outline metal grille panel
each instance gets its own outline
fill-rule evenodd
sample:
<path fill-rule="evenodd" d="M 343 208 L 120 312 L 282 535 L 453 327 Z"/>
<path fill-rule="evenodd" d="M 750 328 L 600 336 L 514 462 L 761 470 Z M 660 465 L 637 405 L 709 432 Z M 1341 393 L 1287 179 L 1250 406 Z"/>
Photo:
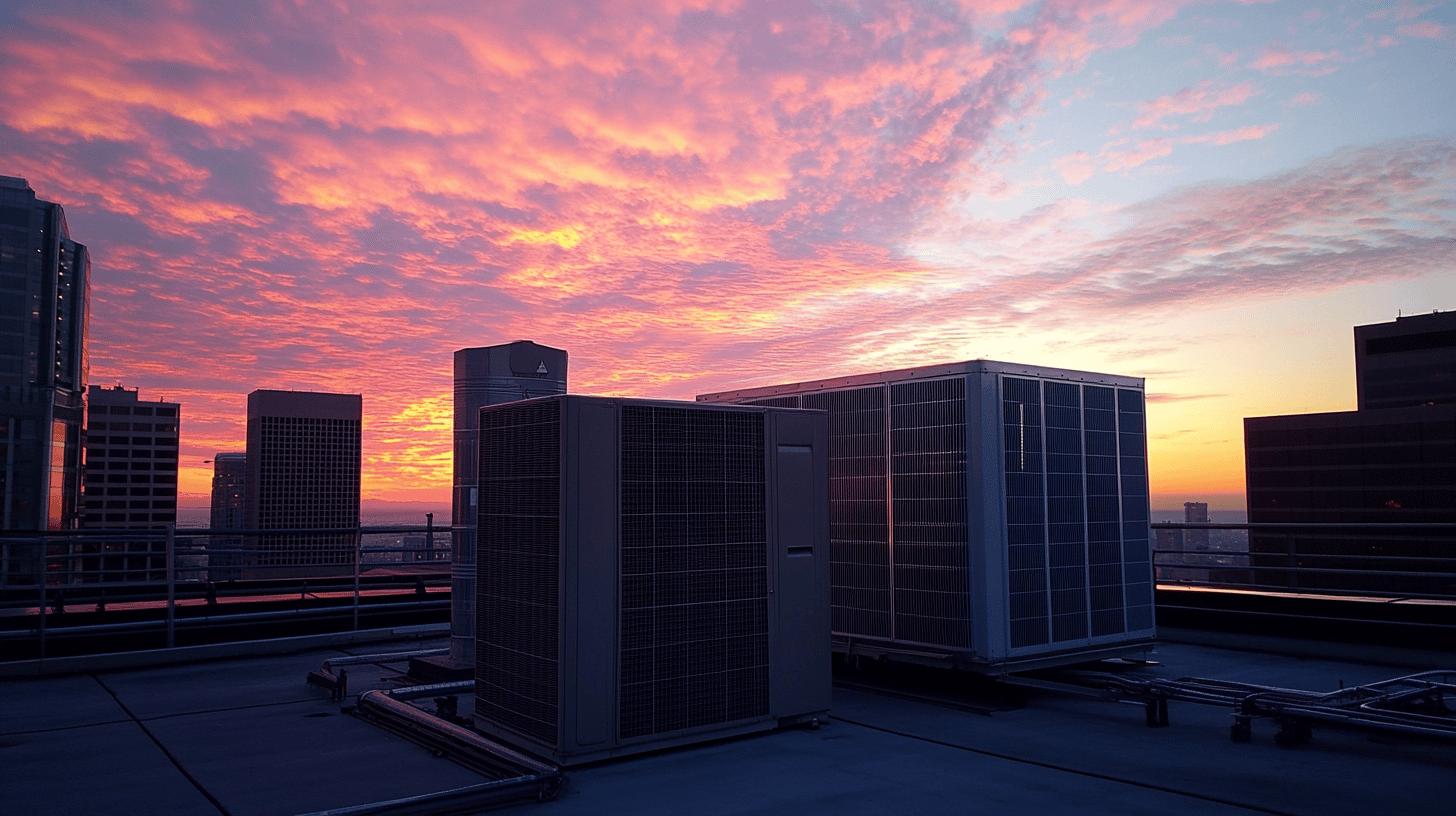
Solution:
<path fill-rule="evenodd" d="M 1003 450 L 1005 455 L 1008 591 L 1011 647 L 1015 648 L 1048 643 L 1049 593 L 1045 528 L 1046 506 L 1041 426 L 1041 383 L 1037 380 L 1002 377 Z"/>
<path fill-rule="evenodd" d="M 497 724 L 555 747 L 558 742 L 560 507 L 560 475 L 561 401 L 547 400 L 487 410 L 481 413 L 477 569 L 477 674 L 476 713 Z"/>
<path fill-rule="evenodd" d="M 1149 505 L 1145 436 L 1144 400 L 1141 392 L 1128 389 L 1117 389 L 1119 459 L 1122 505 L 1122 542 L 1127 624 L 1129 631 L 1148 629 L 1153 625 L 1153 603 L 1150 546 Z"/>
<path fill-rule="evenodd" d="M 891 386 L 891 451 L 895 636 L 899 639 L 956 648 L 970 648 L 968 579 L 965 383 L 964 378 L 899 383 Z"/>
<path fill-rule="evenodd" d="M 804 408 L 824 410 L 828 413 L 828 453 L 831 565 L 831 628 L 835 633 L 884 638 L 891 637 L 891 582 L 889 554 L 884 401 L 885 388 L 870 388 L 804 395 Z"/>
<path fill-rule="evenodd" d="M 1085 386 L 1083 407 L 1087 497 L 1088 567 L 1091 635 L 1096 636 L 1117 634 L 1125 631 L 1122 551 L 1117 451 L 1117 424 L 1114 388 Z"/>
<path fill-rule="evenodd" d="M 622 543 L 619 735 L 625 739 L 762 716 L 768 714 L 768 649 L 764 419 L 762 413 L 625 405 L 622 412 Z"/>
<path fill-rule="evenodd" d="M 1047 529 L 1052 641 L 1085 639 L 1088 633 L 1087 562 L 1084 468 L 1082 452 L 1081 388 L 1078 384 L 1047 381 L 1044 385 L 1045 455 L 1047 499 Z"/>

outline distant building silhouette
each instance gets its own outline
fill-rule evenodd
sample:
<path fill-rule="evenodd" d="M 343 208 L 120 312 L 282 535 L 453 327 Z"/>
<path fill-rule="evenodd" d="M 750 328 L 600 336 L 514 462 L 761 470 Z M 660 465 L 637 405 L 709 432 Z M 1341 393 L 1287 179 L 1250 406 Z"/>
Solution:
<path fill-rule="evenodd" d="M 1176 581 L 1181 580 L 1206 581 L 1209 577 L 1209 571 L 1203 567 L 1213 563 L 1210 557 L 1198 555 L 1210 551 L 1209 531 L 1182 529 L 1160 529 L 1155 531 L 1155 547 L 1161 557 L 1155 558 L 1157 577 L 1162 580 Z M 1184 502 L 1183 524 L 1206 524 L 1210 521 L 1207 502 Z"/>
<path fill-rule="evenodd" d="M 358 395 L 268 390 L 255 390 L 248 398 L 245 505 L 244 518 L 246 528 L 261 530 L 293 530 L 355 528 L 359 526 L 361 454 L 362 398 Z M 293 534 L 265 535 L 248 541 L 249 552 L 242 575 L 246 578 L 270 578 L 351 574 L 356 540 L 353 534 Z"/>
<path fill-rule="evenodd" d="M 1210 522 L 1208 506 L 1207 502 L 1184 502 L 1184 522 L 1190 524 L 1206 524 Z M 1185 538 L 1185 550 L 1203 553 L 1209 549 L 1209 532 L 1201 530 L 1185 530 L 1184 534 Z"/>
<path fill-rule="evenodd" d="M 214 530 L 232 530 L 243 529 L 245 524 L 246 471 L 246 454 L 241 452 L 221 452 L 214 455 L 209 527 Z M 232 580 L 240 577 L 241 554 L 230 550 L 241 550 L 244 545 L 242 537 L 220 536 L 213 535 L 209 540 L 208 578 L 213 581 Z"/>
<path fill-rule="evenodd" d="M 87 376 L 86 335 L 90 263 L 86 246 L 71 240 L 62 206 L 38 199 L 24 179 L 0 176 L 0 319 L 0 530 L 66 530 L 77 526 L 80 512 L 84 398 Z M 42 569 L 41 552 L 33 547 L 0 546 L 0 580 L 28 580 Z"/>
<path fill-rule="evenodd" d="M 568 352 L 524 340 L 493 346 L 460 349 L 454 353 L 454 486 L 452 506 L 452 627 L 450 663 L 473 667 L 475 648 L 476 535 L 478 492 L 479 410 L 484 406 L 567 392 Z"/>
<path fill-rule="evenodd" d="M 85 476 L 81 526 L 90 529 L 128 530 L 159 529 L 176 522 L 177 512 L 180 405 L 171 402 L 140 400 L 137 389 L 91 385 L 88 390 Z M 87 580 L 126 581 L 165 581 L 165 552 L 158 539 L 98 543 L 98 559 L 86 559 Z"/>
<path fill-rule="evenodd" d="M 1316 523 L 1456 523 L 1456 389 L 1451 388 L 1456 358 L 1456 315 L 1431 314 L 1355 328 L 1359 410 L 1244 419 L 1249 522 Z M 1411 594 L 1456 594 L 1456 534 L 1389 530 L 1378 534 L 1353 529 L 1310 531 L 1254 531 L 1249 542 L 1256 578 L 1297 588 Z M 1280 572 L 1279 566 L 1296 567 L 1303 571 Z"/>

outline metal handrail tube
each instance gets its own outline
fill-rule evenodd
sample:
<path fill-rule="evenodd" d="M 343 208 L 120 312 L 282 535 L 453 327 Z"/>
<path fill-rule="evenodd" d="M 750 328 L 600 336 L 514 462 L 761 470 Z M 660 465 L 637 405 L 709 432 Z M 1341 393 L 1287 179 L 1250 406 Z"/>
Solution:
<path fill-rule="evenodd" d="M 1258 530 L 1262 529 L 1285 530 L 1311 529 L 1316 530 L 1339 529 L 1374 530 L 1385 529 L 1425 531 L 1450 531 L 1456 534 L 1456 522 L 1233 522 L 1150 522 L 1151 529 L 1180 530 Z"/>
<path fill-rule="evenodd" d="M 1298 553 L 1295 558 L 1332 558 L 1344 560 L 1401 561 L 1449 561 L 1456 565 L 1456 557 L 1448 556 L 1400 556 L 1340 554 L 1336 553 Z M 1173 554 L 1189 556 L 1232 556 L 1249 558 L 1257 556 L 1268 557 L 1288 557 L 1282 553 L 1274 553 L 1216 550 L 1175 550 L 1155 549 L 1151 551 L 1154 555 Z"/>
<path fill-rule="evenodd" d="M 1441 578 L 1449 579 L 1456 583 L 1456 572 L 1399 571 L 1389 570 L 1371 570 L 1328 567 L 1313 567 L 1286 565 L 1260 565 L 1256 564 L 1244 565 L 1190 564 L 1157 564 L 1156 566 L 1184 567 L 1193 568 L 1223 567 L 1235 569 L 1255 571 L 1268 570 L 1283 573 L 1351 574 L 1375 577 L 1408 577 Z M 1272 557 L 1285 557 L 1280 554 Z"/>
<path fill-rule="evenodd" d="M 430 533 L 443 534 L 452 532 L 451 526 L 401 525 L 371 525 L 355 527 L 260 529 L 258 528 L 241 528 L 237 529 L 197 527 L 178 527 L 177 532 L 178 537 L 227 536 L 298 535 L 308 534 L 329 535 L 360 533 L 365 534 Z M 95 529 L 81 528 L 65 530 L 0 530 L 0 540 L 17 539 L 59 539 L 113 536 L 119 534 L 127 535 L 164 534 L 162 526 L 154 529 Z"/>
<path fill-rule="evenodd" d="M 1175 604 L 1161 604 L 1159 608 L 1215 612 L 1220 615 L 1235 615 L 1253 617 L 1270 617 L 1294 620 L 1317 621 L 1327 623 L 1373 624 L 1381 624 L 1386 622 L 1366 619 L 1337 616 L 1299 614 L 1257 610 L 1224 609 L 1210 610 L 1200 607 Z M 1423 628 L 1443 631 L 1447 630 L 1456 631 L 1456 624 L 1415 621 L 1400 621 L 1389 623 L 1403 627 Z"/>
<path fill-rule="evenodd" d="M 1456 602 L 1456 596 L 1438 593 L 1407 594 L 1383 596 L 1377 591 L 1366 589 L 1295 587 L 1217 580 L 1203 580 L 1168 578 L 1159 578 L 1156 583 L 1158 588 L 1173 587 L 1205 588 L 1211 590 L 1228 589 L 1249 590 L 1294 597 L 1314 595 L 1347 596 L 1354 598 L 1369 598 L 1374 602 L 1385 604 L 1412 601 Z"/>
<path fill-rule="evenodd" d="M 243 623 L 291 618 L 338 616 L 350 614 L 350 607 L 336 606 L 313 609 L 298 609 L 201 615 L 180 617 L 176 622 L 178 627 L 186 628 L 204 625 Z M 61 627 L 51 627 L 52 637 L 61 634 L 94 634 L 164 628 L 165 622 L 159 619 L 97 624 L 83 624 Z M 369 604 L 362 607 L 370 613 L 445 606 L 449 602 L 444 599 L 433 599 L 426 601 L 406 601 Z M 38 632 L 37 628 L 0 630 L 0 639 L 13 640 L 33 636 Z"/>
<path fill-rule="evenodd" d="M 306 578 L 266 578 L 247 581 L 207 581 L 197 578 L 176 580 L 178 590 L 186 590 L 192 594 L 182 593 L 187 597 L 197 597 L 210 594 L 220 597 L 245 596 L 262 592 L 272 594 L 296 594 L 305 588 L 312 594 L 329 589 L 331 580 L 337 582 L 348 576 L 315 576 Z M 88 597 L 106 590 L 133 590 L 129 593 L 106 596 L 105 603 L 128 603 L 161 597 L 161 592 L 167 586 L 163 580 L 146 581 L 103 581 L 48 585 L 49 592 L 69 596 Z M 426 586 L 448 586 L 449 573 L 376 574 L 366 571 L 362 588 L 366 590 L 395 587 L 412 588 L 422 579 Z M 34 582 L 15 585 L 17 591 L 36 588 Z M 279 586 L 275 584 L 286 581 L 297 584 Z M 253 586 L 257 583 L 264 583 L 270 586 Z M 0 609 L 7 605 L 0 601 Z"/>
<path fill-rule="evenodd" d="M 117 602 L 129 607 L 126 611 L 136 613 L 161 610 L 165 611 L 165 600 L 158 598 Z M 373 599 L 392 596 L 418 597 L 414 587 L 372 589 L 365 597 Z M 177 605 L 190 609 L 208 607 L 204 596 L 192 596 L 181 600 Z M 5 618 L 11 620 L 22 616 L 26 617 L 39 616 L 39 607 L 10 607 L 9 610 L 21 612 L 20 616 L 12 615 Z M 339 592 L 309 593 L 316 601 L 341 600 L 346 596 Z M 385 604 L 376 600 L 366 604 L 361 604 L 361 608 L 372 610 L 382 608 Z M 444 594 L 436 591 L 435 596 L 423 602 L 445 603 L 446 598 L 438 597 Z M 272 602 L 277 599 L 259 595 L 259 603 Z M 66 631 L 70 631 L 84 624 L 72 624 L 60 628 Z M 339 608 L 338 606 L 321 605 L 314 608 L 319 609 Z M 191 616 L 192 620 L 205 616 Z M 294 606 L 295 610 L 307 612 L 307 609 L 299 610 Z M 50 616 L 55 618 L 55 613 L 51 611 Z M 143 604 L 151 605 L 144 607 L 137 606 Z"/>

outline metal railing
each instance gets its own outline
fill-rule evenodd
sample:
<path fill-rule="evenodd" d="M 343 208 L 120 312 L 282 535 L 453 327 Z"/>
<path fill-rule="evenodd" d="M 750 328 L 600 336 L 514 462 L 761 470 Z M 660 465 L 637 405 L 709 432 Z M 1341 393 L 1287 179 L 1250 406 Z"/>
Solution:
<path fill-rule="evenodd" d="M 450 528 L 427 525 L 285 530 L 219 530 L 169 527 L 155 530 L 0 532 L 0 662 L 238 641 L 449 621 Z M 1382 639 L 1395 629 L 1417 641 L 1436 635 L 1456 644 L 1456 524 L 1324 524 L 1154 523 L 1154 557 L 1160 625 L 1266 630 L 1272 622 L 1302 636 L 1354 635 Z"/>
<path fill-rule="evenodd" d="M 431 521 L 421 526 L 371 526 L 325 529 L 230 530 L 167 527 L 148 530 L 0 532 L 0 662 L 72 655 L 192 645 L 448 620 L 450 575 L 450 527 L 436 527 Z"/>
<path fill-rule="evenodd" d="M 1404 644 L 1449 649 L 1456 645 L 1456 523 L 1209 523 L 1153 523 L 1154 555 L 1159 621 L 1205 628 L 1215 626 L 1250 632 L 1266 631 L 1315 638 L 1384 641 L 1394 637 Z"/>
<path fill-rule="evenodd" d="M 1456 601 L 1456 524 L 1282 523 L 1154 523 L 1154 567 L 1159 584 L 1255 590 L 1309 592 L 1335 595 Z"/>

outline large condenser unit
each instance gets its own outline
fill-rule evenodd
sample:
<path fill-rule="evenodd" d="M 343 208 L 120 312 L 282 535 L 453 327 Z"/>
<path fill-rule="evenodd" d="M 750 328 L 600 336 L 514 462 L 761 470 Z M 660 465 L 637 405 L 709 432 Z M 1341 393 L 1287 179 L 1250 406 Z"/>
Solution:
<path fill-rule="evenodd" d="M 563 395 L 487 407 L 480 410 L 477 593 L 477 728 L 563 765 L 809 721 L 828 712 L 831 696 L 825 417 L 821 412 Z"/>
<path fill-rule="evenodd" d="M 1136 378 L 978 360 L 968 362 L 702 395 L 701 402 L 821 409 L 828 412 L 832 622 L 835 648 L 849 653 L 941 662 L 992 670 L 1076 660 L 1142 648 L 1155 637 L 1143 380 Z"/>

